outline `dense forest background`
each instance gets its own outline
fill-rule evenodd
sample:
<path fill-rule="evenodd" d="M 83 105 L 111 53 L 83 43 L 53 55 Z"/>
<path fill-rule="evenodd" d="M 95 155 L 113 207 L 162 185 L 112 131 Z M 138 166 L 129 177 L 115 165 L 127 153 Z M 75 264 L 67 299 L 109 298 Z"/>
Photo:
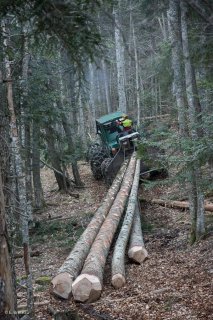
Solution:
<path fill-rule="evenodd" d="M 78 161 L 85 158 L 88 146 L 96 139 L 95 119 L 104 114 L 119 110 L 125 112 L 135 121 L 135 125 L 143 137 L 138 153 L 143 160 L 147 146 L 156 146 L 165 149 L 165 156 L 162 156 L 161 163 L 173 172 L 172 181 L 179 182 L 189 196 L 191 221 L 190 240 L 192 244 L 205 234 L 204 203 L 205 194 L 212 190 L 213 142 L 213 78 L 212 44 L 213 26 L 213 5 L 211 1 L 187 0 L 150 1 L 146 0 L 104 1 L 95 0 L 65 1 L 50 0 L 42 1 L 17 1 L 1 0 L 0 9 L 0 186 L 0 290 L 6 289 L 6 304 L 8 310 L 14 310 L 15 302 L 13 286 L 12 266 L 10 261 L 12 242 L 16 241 L 17 234 L 22 237 L 26 273 L 29 281 L 28 291 L 29 311 L 33 314 L 32 294 L 29 249 L 29 225 L 33 220 L 33 214 L 45 206 L 40 174 L 41 163 L 53 169 L 60 190 L 67 192 L 84 186 L 78 168 Z M 68 168 L 72 168 L 72 178 L 68 173 Z"/>

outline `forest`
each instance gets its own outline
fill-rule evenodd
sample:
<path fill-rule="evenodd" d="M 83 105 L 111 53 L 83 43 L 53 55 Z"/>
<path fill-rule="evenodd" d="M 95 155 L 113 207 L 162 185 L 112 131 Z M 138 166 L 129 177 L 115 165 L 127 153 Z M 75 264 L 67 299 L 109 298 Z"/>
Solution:
<path fill-rule="evenodd" d="M 59 319 L 100 319 L 106 320 L 121 319 L 161 320 L 174 319 L 212 319 L 212 304 L 213 180 L 213 1 L 207 0 L 0 0 L 0 320 Z M 109 180 L 110 170 L 95 176 L 91 161 L 91 149 L 97 160 L 99 123 L 104 115 L 111 115 L 121 112 L 132 121 L 132 125 L 139 138 L 129 159 L 125 158 L 114 180 Z M 110 162 L 116 156 L 112 148 Z M 162 173 L 154 178 L 155 171 Z"/>

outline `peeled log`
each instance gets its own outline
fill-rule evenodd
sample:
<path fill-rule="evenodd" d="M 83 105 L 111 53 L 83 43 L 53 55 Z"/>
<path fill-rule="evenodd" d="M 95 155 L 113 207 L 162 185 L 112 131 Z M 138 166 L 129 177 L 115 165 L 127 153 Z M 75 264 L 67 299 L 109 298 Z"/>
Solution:
<path fill-rule="evenodd" d="M 72 287 L 72 292 L 75 300 L 83 302 L 92 302 L 96 300 L 100 297 L 102 289 L 103 275 L 104 268 L 107 256 L 115 233 L 126 204 L 133 180 L 136 162 L 136 157 L 135 152 L 132 156 L 128 167 L 123 180 L 120 191 L 119 191 L 106 219 L 101 227 L 99 232 L 93 244 L 85 262 L 81 275 L 73 282 Z M 93 276 L 91 281 L 90 276 Z"/>
<path fill-rule="evenodd" d="M 140 160 L 137 160 L 136 168 L 132 187 L 128 202 L 128 207 L 127 205 L 126 213 L 121 230 L 118 237 L 114 250 L 112 262 L 112 285 L 116 288 L 120 288 L 124 285 L 126 281 L 125 276 L 125 252 L 130 233 L 134 216 L 136 204 L 137 204 L 137 198 L 139 181 L 140 173 Z"/>
<path fill-rule="evenodd" d="M 176 208 L 185 209 L 189 209 L 189 202 L 185 201 L 173 201 L 158 199 L 149 199 L 151 200 L 142 199 L 142 201 L 144 201 L 152 203 L 161 205 L 167 207 Z M 206 211 L 208 211 L 213 212 L 213 204 L 205 202 L 204 207 Z"/>
<path fill-rule="evenodd" d="M 73 280 L 77 277 L 81 270 L 93 242 L 101 226 L 107 215 L 118 192 L 120 188 L 127 165 L 127 160 L 121 168 L 107 194 L 101 206 L 99 207 L 91 221 L 75 245 L 73 249 L 63 264 L 58 271 L 58 273 L 51 282 L 53 286 L 52 291 L 55 295 L 65 299 L 68 299 L 71 293 L 71 288 Z"/>
<path fill-rule="evenodd" d="M 145 249 L 142 232 L 141 226 L 140 213 L 138 201 L 135 208 L 135 213 L 133 223 L 131 234 L 130 238 L 128 255 L 130 259 L 136 262 L 141 264 L 148 256 L 147 250 Z"/>

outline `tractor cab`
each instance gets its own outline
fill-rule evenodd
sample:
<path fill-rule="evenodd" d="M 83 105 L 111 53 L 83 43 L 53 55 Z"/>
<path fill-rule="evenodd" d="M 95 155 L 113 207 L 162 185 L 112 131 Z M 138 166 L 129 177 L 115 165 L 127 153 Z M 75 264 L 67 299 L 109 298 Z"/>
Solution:
<path fill-rule="evenodd" d="M 127 116 L 122 112 L 118 111 L 107 115 L 105 115 L 96 120 L 97 133 L 100 137 L 102 142 L 107 149 L 109 151 L 110 155 L 115 155 L 119 149 L 123 149 L 128 150 L 132 149 L 134 146 L 133 144 L 135 140 L 139 138 L 139 133 L 137 132 L 132 128 L 128 130 L 124 130 L 124 127 L 122 126 L 121 119 Z"/>
<path fill-rule="evenodd" d="M 120 118 L 122 118 L 123 113 L 118 111 L 118 112 L 113 113 L 106 115 L 103 116 L 96 120 L 97 135 L 98 133 L 102 143 L 109 149 L 110 153 L 112 149 L 119 149 L 119 143 L 117 138 L 119 133 L 122 129 L 117 125 L 116 121 L 119 121 Z"/>

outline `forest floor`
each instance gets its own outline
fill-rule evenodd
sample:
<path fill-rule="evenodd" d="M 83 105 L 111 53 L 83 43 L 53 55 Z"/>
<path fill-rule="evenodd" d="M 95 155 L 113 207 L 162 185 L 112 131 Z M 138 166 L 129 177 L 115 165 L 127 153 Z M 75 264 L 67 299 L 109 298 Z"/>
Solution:
<path fill-rule="evenodd" d="M 201 319 L 213 319 L 212 295 L 213 255 L 212 257 L 213 239 L 212 235 L 209 231 L 204 240 L 190 247 L 188 239 L 189 229 L 189 212 L 164 207 L 146 202 L 142 204 L 142 221 L 144 238 L 149 257 L 142 265 L 133 264 L 126 260 L 127 284 L 122 288 L 116 291 L 111 285 L 111 270 L 110 266 L 111 252 L 108 258 L 104 278 L 104 289 L 101 297 L 97 302 L 88 304 L 75 303 L 72 298 L 68 301 L 60 300 L 50 294 L 50 281 L 67 256 L 76 241 L 85 228 L 106 194 L 107 188 L 102 181 L 95 181 L 89 169 L 88 164 L 81 162 L 80 167 L 81 175 L 85 185 L 84 189 L 75 190 L 79 195 L 79 199 L 58 192 L 53 173 L 47 169 L 42 169 L 42 177 L 47 208 L 42 212 L 35 213 L 35 217 L 39 221 L 31 231 L 32 251 L 37 251 L 39 255 L 31 258 L 35 300 L 36 304 L 45 304 L 36 306 L 36 319 L 55 319 L 50 314 L 51 308 L 60 311 L 71 311 L 71 315 L 67 319 L 81 319 L 126 320 L 131 319 L 146 320 L 188 319 L 192 320 Z M 139 192 L 143 198 L 171 198 L 181 191 L 178 186 L 170 187 L 162 184 L 146 190 L 141 187 Z M 23 258 L 17 258 L 16 262 L 18 297 L 18 305 L 26 305 L 26 292 L 23 262 Z M 213 215 L 206 213 L 207 221 L 212 223 Z M 58 220 L 51 220 L 56 216 Z"/>

